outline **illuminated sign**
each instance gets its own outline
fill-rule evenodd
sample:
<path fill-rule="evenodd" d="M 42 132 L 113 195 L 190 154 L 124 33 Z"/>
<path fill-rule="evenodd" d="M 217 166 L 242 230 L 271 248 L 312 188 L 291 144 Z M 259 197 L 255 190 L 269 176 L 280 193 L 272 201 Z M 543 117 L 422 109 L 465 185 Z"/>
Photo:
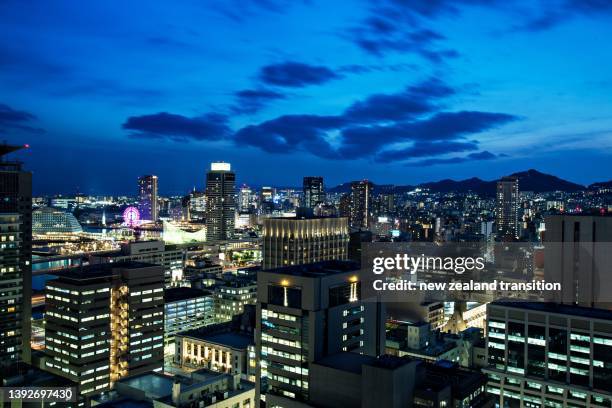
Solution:
<path fill-rule="evenodd" d="M 230 163 L 220 162 L 214 162 L 212 163 L 211 164 L 211 170 L 214 171 L 229 171 L 231 170 L 231 166 Z"/>

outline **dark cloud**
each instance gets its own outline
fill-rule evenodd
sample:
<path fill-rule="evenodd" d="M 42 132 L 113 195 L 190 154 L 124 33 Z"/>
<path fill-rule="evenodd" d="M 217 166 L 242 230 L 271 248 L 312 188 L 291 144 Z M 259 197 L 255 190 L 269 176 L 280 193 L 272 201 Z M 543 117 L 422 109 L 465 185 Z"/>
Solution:
<path fill-rule="evenodd" d="M 456 91 L 437 78 L 433 78 L 413 86 L 407 87 L 404 91 L 394 94 L 374 94 L 361 101 L 356 102 L 346 109 L 344 116 L 351 119 L 356 122 L 367 122 L 383 120 L 406 120 L 425 113 L 433 111 L 437 107 L 434 101 L 452 95 Z"/>
<path fill-rule="evenodd" d="M 310 85 L 316 85 L 325 83 L 329 81 L 341 78 L 341 76 L 330 69 L 326 67 L 313 65 L 297 62 L 288 61 L 281 63 L 264 66 L 259 73 L 259 79 L 265 84 L 284 87 L 302 87 Z"/>
<path fill-rule="evenodd" d="M 461 139 L 466 135 L 479 133 L 519 119 L 515 116 L 501 113 L 495 113 L 472 111 L 461 111 L 459 112 L 446 112 L 438 113 L 429 118 L 408 122 L 401 122 L 388 125 L 361 126 L 345 129 L 342 133 L 342 144 L 339 152 L 342 157 L 367 157 L 382 150 L 390 150 L 383 148 L 401 142 L 441 142 Z"/>
<path fill-rule="evenodd" d="M 505 155 L 496 155 L 488 151 L 480 151 L 482 152 L 472 153 L 466 156 L 461 157 L 441 158 L 428 159 L 406 163 L 406 166 L 428 166 L 450 164 L 454 164 L 472 161 L 491 160 L 497 158 L 507 156 Z"/>
<path fill-rule="evenodd" d="M 22 131 L 35 134 L 40 134 L 45 132 L 43 129 L 31 126 L 31 122 L 37 119 L 36 116 L 28 112 L 14 109 L 7 105 L 0 103 L 0 131 L 5 132 L 16 131 Z"/>
<path fill-rule="evenodd" d="M 192 118 L 176 114 L 161 112 L 155 114 L 129 117 L 121 128 L 132 131 L 129 137 L 140 138 L 166 138 L 179 141 L 194 140 L 220 140 L 230 135 L 230 129 L 227 123 L 228 118 L 223 115 L 211 113 Z"/>
<path fill-rule="evenodd" d="M 471 151 L 478 150 L 478 141 L 469 141 L 465 142 L 459 141 L 440 141 L 438 142 L 416 142 L 411 146 L 407 148 L 390 150 L 382 152 L 378 156 L 379 161 L 398 160 L 406 160 L 414 158 L 436 156 L 452 153 Z"/>
<path fill-rule="evenodd" d="M 596 17 L 612 14 L 612 1 L 608 0 L 563 0 L 559 1 L 542 2 L 540 9 L 536 14 L 536 16 L 514 26 L 514 31 L 543 31 L 554 27 L 577 16 Z"/>
<path fill-rule="evenodd" d="M 296 151 L 306 151 L 320 157 L 333 158 L 335 154 L 332 148 L 325 138 L 326 132 L 342 127 L 346 121 L 340 116 L 298 115 L 284 115 L 257 125 L 253 125 L 242 128 L 235 135 L 235 142 L 239 145 L 247 145 L 260 148 L 265 151 L 273 153 L 292 153 Z"/>
<path fill-rule="evenodd" d="M 257 112 L 269 103 L 275 100 L 285 99 L 287 95 L 268 89 L 249 89 L 240 91 L 235 94 L 236 101 L 235 105 L 231 108 L 234 113 L 241 114 L 251 114 Z"/>

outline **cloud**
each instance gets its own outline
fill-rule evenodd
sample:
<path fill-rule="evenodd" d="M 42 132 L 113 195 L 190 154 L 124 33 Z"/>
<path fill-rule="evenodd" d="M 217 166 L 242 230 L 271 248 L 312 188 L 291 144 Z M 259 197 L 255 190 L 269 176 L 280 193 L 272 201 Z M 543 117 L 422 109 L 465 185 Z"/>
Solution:
<path fill-rule="evenodd" d="M 341 127 L 346 121 L 340 116 L 298 115 L 285 115 L 256 125 L 250 125 L 239 130 L 235 135 L 235 143 L 239 145 L 247 145 L 259 148 L 269 153 L 292 153 L 296 151 L 306 151 L 316 156 L 328 158 L 334 158 L 335 154 L 330 144 L 325 138 L 327 132 Z"/>
<path fill-rule="evenodd" d="M 479 133 L 519 119 L 518 117 L 509 114 L 471 111 L 460 111 L 458 112 L 444 112 L 438 113 L 428 118 L 407 122 L 400 122 L 389 125 L 374 125 L 349 128 L 342 131 L 342 145 L 339 150 L 341 157 L 366 157 L 379 152 L 378 159 L 383 156 L 385 151 L 392 150 L 392 145 L 397 143 L 412 142 L 418 142 L 449 141 L 461 139 L 467 135 Z"/>
<path fill-rule="evenodd" d="M 285 99 L 287 95 L 268 89 L 247 89 L 235 93 L 236 102 L 234 106 L 231 108 L 234 113 L 241 114 L 251 114 L 260 110 L 272 101 Z"/>
<path fill-rule="evenodd" d="M 38 118 L 31 113 L 24 111 L 14 109 L 7 105 L 0 103 L 0 131 L 5 132 L 16 131 L 14 130 L 35 134 L 41 134 L 46 132 L 43 129 L 31 126 L 30 123 Z"/>
<path fill-rule="evenodd" d="M 126 122 L 122 125 L 123 129 L 133 131 L 129 136 L 135 138 L 166 138 L 177 141 L 196 140 L 220 140 L 225 138 L 230 135 L 230 129 L 227 122 L 228 118 L 224 115 L 210 113 L 197 117 L 192 118 L 176 114 L 164 112 L 154 114 L 129 117 Z"/>
<path fill-rule="evenodd" d="M 552 0 L 548 1 L 542 1 L 533 16 L 527 18 L 527 20 L 519 23 L 514 26 L 512 31 L 529 31 L 534 32 L 547 30 L 572 19 L 576 17 L 595 17 L 608 16 L 612 15 L 612 2 L 608 0 Z"/>
<path fill-rule="evenodd" d="M 392 94 L 375 94 L 368 97 L 361 101 L 355 102 L 345 110 L 344 116 L 358 122 L 384 120 L 404 120 L 412 118 L 418 115 L 430 112 L 437 107 L 435 101 L 454 94 L 455 90 L 437 78 L 432 78 L 416 85 L 408 87 L 403 92 Z"/>
<path fill-rule="evenodd" d="M 264 84 L 285 87 L 304 87 L 310 85 L 317 85 L 325 83 L 329 81 L 341 78 L 341 76 L 330 69 L 326 67 L 313 65 L 297 62 L 288 61 L 282 63 L 263 66 L 259 74 L 259 78 Z"/>
<path fill-rule="evenodd" d="M 378 161 L 399 160 L 404 160 L 421 157 L 437 156 L 452 153 L 478 150 L 478 141 L 472 141 L 464 142 L 462 141 L 439 141 L 435 142 L 416 142 L 410 147 L 401 149 L 391 150 L 381 152 L 378 156 Z"/>
<path fill-rule="evenodd" d="M 435 159 L 429 159 L 411 162 L 406 163 L 406 166 L 414 167 L 415 166 L 429 166 L 450 164 L 454 164 L 472 161 L 492 160 L 498 158 L 502 157 L 506 157 L 506 155 L 497 155 L 492 153 L 488 151 L 480 151 L 482 152 L 472 153 L 466 156 L 460 157 L 443 158 Z"/>

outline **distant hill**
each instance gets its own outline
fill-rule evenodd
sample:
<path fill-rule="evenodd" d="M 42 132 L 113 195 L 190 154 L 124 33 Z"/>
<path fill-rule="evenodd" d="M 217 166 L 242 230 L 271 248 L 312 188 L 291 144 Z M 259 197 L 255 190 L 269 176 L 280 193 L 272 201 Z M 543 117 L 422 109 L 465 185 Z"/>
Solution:
<path fill-rule="evenodd" d="M 514 173 L 509 176 L 519 178 L 520 191 L 532 191 L 536 193 L 555 191 L 575 192 L 588 189 L 587 187 L 561 179 L 555 176 L 543 173 L 533 169 L 525 171 Z M 458 180 L 446 179 L 434 182 L 420 183 L 417 187 L 427 188 L 433 191 L 442 193 L 455 192 L 465 193 L 469 191 L 483 195 L 494 195 L 495 193 L 497 180 L 486 181 L 476 177 L 464 180 Z M 385 191 L 403 192 L 413 190 L 415 186 L 395 186 L 383 185 Z M 334 193 L 343 193 L 350 192 L 350 182 L 329 189 L 328 191 Z M 603 185 L 607 183 L 612 184 L 612 180 L 611 182 L 597 183 L 593 185 Z"/>
<path fill-rule="evenodd" d="M 601 182 L 594 183 L 588 186 L 588 189 L 591 190 L 608 189 L 612 189 L 612 180 L 609 181 Z"/>

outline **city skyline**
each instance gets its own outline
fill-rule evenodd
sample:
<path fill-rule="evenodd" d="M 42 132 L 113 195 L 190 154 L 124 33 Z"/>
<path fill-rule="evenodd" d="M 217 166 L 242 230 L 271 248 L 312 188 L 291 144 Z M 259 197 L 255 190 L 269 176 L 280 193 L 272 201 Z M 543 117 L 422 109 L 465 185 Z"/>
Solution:
<path fill-rule="evenodd" d="M 69 193 L 130 193 L 136 178 L 147 173 L 160 177 L 160 192 L 182 192 L 203 187 L 207 163 L 223 160 L 233 164 L 239 183 L 299 186 L 302 176 L 323 175 L 328 186 L 364 178 L 397 185 L 452 178 L 463 179 L 475 176 L 488 180 L 533 168 L 581 184 L 604 181 L 612 144 L 608 95 L 612 84 L 608 68 L 612 55 L 601 45 L 611 33 L 612 4 L 566 0 L 547 2 L 417 1 L 405 3 L 388 0 L 376 4 L 339 2 L 331 5 L 315 1 L 291 3 L 270 0 L 235 3 L 156 5 L 144 8 L 136 2 L 121 8 L 67 2 L 31 8 L 20 2 L 3 2 L 0 49 L 7 58 L 0 67 L 0 83 L 5 91 L 0 103 L 0 131 L 4 141 L 32 146 L 18 155 L 34 174 L 34 191 L 38 194 Z"/>

